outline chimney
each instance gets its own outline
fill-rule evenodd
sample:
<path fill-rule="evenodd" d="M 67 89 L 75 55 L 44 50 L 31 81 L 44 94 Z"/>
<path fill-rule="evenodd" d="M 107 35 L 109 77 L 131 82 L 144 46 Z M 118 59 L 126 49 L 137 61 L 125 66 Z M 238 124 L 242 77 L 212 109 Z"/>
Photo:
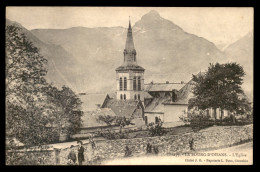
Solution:
<path fill-rule="evenodd" d="M 169 84 L 169 81 L 166 81 L 166 84 Z"/>
<path fill-rule="evenodd" d="M 177 98 L 176 90 L 172 90 L 172 102 L 176 102 Z"/>

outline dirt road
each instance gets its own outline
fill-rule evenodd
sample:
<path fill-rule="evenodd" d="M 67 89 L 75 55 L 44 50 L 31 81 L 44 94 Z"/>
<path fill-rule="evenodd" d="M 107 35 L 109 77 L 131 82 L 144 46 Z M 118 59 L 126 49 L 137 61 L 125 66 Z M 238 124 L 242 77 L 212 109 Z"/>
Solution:
<path fill-rule="evenodd" d="M 253 163 L 253 142 L 243 144 L 227 148 L 209 151 L 201 152 L 196 152 L 189 154 L 182 155 L 177 157 L 175 156 L 152 156 L 146 157 L 144 156 L 140 157 L 136 157 L 126 158 L 109 161 L 103 162 L 102 165 L 201 165 L 205 164 L 210 165 L 249 165 Z"/>

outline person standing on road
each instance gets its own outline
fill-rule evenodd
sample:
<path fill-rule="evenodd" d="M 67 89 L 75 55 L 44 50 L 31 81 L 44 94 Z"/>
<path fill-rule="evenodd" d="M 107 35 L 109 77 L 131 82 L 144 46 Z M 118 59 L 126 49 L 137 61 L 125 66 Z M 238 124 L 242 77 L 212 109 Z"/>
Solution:
<path fill-rule="evenodd" d="M 194 151 L 194 139 L 192 138 L 189 142 L 189 144 L 190 150 Z"/>
<path fill-rule="evenodd" d="M 82 162 L 85 161 L 84 156 L 84 149 L 82 145 L 82 141 L 78 140 L 80 141 L 77 141 L 78 146 L 79 144 L 78 151 L 78 159 L 79 165 L 82 165 Z"/>
<path fill-rule="evenodd" d="M 148 143 L 146 148 L 147 154 L 153 153 L 152 152 L 152 145 L 149 143 Z"/>
<path fill-rule="evenodd" d="M 157 155 L 158 155 L 159 151 L 159 149 L 157 145 L 154 145 L 153 148 L 154 153 Z"/>
<path fill-rule="evenodd" d="M 72 144 L 70 148 L 71 150 L 68 156 L 68 165 L 75 165 L 76 163 L 77 158 L 76 157 L 76 153 L 74 151 L 73 146 Z"/>
<path fill-rule="evenodd" d="M 90 134 L 89 139 L 90 144 L 91 144 L 93 152 L 96 148 L 96 146 L 93 138 L 93 134 Z"/>

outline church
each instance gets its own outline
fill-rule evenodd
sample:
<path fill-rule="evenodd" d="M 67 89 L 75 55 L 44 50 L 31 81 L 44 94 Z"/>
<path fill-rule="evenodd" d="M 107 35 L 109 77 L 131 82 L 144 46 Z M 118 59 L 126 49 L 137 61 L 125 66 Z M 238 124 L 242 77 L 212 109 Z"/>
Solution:
<path fill-rule="evenodd" d="M 144 75 L 145 69 L 137 64 L 137 53 L 135 49 L 133 37 L 133 33 L 130 20 L 129 23 L 124 51 L 123 52 L 123 64 L 115 69 L 116 73 L 116 91 L 115 95 L 111 94 L 107 94 L 105 99 L 100 106 L 102 108 L 108 108 L 112 110 L 117 116 L 124 116 L 130 119 L 134 123 L 136 127 L 141 127 L 146 125 L 152 122 L 156 123 L 159 118 L 164 122 L 166 127 L 168 122 L 169 123 L 175 122 L 175 125 L 183 125 L 179 117 L 187 112 L 188 103 L 187 99 L 188 95 L 191 90 L 185 90 L 185 98 L 177 92 L 190 83 L 171 83 L 167 82 L 163 83 L 156 83 L 144 84 Z M 169 105 L 171 110 L 169 113 Z M 173 95 L 176 98 L 172 99 Z"/>
<path fill-rule="evenodd" d="M 160 119 L 163 123 L 163 127 L 167 128 L 170 127 L 174 127 L 184 125 L 188 115 L 188 102 L 193 96 L 192 91 L 193 85 L 192 76 L 188 77 L 186 81 L 172 82 L 167 81 L 162 83 L 151 82 L 145 84 L 144 79 L 144 75 L 145 69 L 137 64 L 137 53 L 134 44 L 133 34 L 130 19 L 126 37 L 125 47 L 123 52 L 122 65 L 115 69 L 116 83 L 116 91 L 112 93 L 101 95 L 97 99 L 80 96 L 83 100 L 83 104 L 95 104 L 94 111 L 92 108 L 92 112 L 86 110 L 85 113 L 90 113 L 91 120 L 87 118 L 85 128 L 97 126 L 95 122 L 89 125 L 89 121 L 94 121 L 98 114 L 126 117 L 124 118 L 131 119 L 131 122 L 135 124 L 129 128 L 141 128 L 145 127 L 150 123 L 157 123 Z M 210 108 L 209 113 L 212 119 L 214 118 L 214 114 Z M 218 108 L 215 116 L 219 117 L 220 112 Z M 176 80 L 177 78 L 170 77 L 169 80 Z M 227 116 L 227 112 L 224 112 L 224 116 Z"/>
<path fill-rule="evenodd" d="M 116 73 L 116 95 L 107 95 L 101 107 L 102 108 L 110 108 L 118 116 L 123 116 L 130 119 L 136 126 L 140 127 L 145 125 L 144 120 L 144 104 L 145 96 L 150 96 L 144 93 L 144 73 L 145 69 L 137 64 L 137 53 L 135 49 L 134 44 L 132 32 L 131 22 L 129 20 L 129 25 L 127 35 L 125 46 L 123 53 L 124 56 L 122 65 L 115 69 Z"/>

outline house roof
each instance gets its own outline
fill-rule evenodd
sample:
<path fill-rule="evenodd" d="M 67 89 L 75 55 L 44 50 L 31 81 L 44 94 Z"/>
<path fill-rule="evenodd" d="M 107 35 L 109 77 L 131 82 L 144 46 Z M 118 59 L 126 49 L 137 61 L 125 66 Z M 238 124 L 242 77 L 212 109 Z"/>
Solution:
<path fill-rule="evenodd" d="M 102 93 L 98 94 L 93 94 L 79 95 L 80 100 L 81 98 L 82 104 L 82 109 L 84 112 L 89 111 L 91 111 L 96 110 L 97 106 L 97 104 L 98 104 L 102 105 L 104 101 L 107 94 L 103 94 Z"/>
<path fill-rule="evenodd" d="M 142 104 L 140 100 L 118 100 L 113 98 L 109 98 L 106 103 L 101 107 L 104 108 L 109 108 L 118 116 L 124 116 L 130 118 L 136 109 L 137 109 L 138 105 L 142 106 Z"/>
<path fill-rule="evenodd" d="M 182 83 L 184 84 L 180 83 L 152 83 L 148 84 L 145 84 L 144 87 L 145 91 L 150 92 L 162 91 L 166 91 L 179 90 L 186 84 Z"/>
<path fill-rule="evenodd" d="M 92 116 L 107 115 L 112 116 L 116 116 L 116 114 L 111 110 L 113 109 L 107 108 L 100 108 L 98 109 L 92 113 Z"/>
<path fill-rule="evenodd" d="M 144 92 L 144 99 L 150 99 L 154 97 L 152 96 L 148 93 L 148 92 Z"/>
<path fill-rule="evenodd" d="M 116 98 L 116 92 L 112 92 L 107 94 L 109 97 L 110 98 Z"/>
<path fill-rule="evenodd" d="M 145 113 L 151 112 L 153 113 L 157 112 L 155 113 L 160 113 L 164 112 L 164 107 L 163 102 L 164 102 L 171 99 L 171 96 L 165 96 L 161 97 L 154 97 L 154 98 L 146 107 L 144 111 L 145 111 Z"/>
<path fill-rule="evenodd" d="M 174 105 L 174 104 L 178 105 L 183 104 L 183 105 L 187 105 L 189 100 L 190 99 L 194 96 L 192 92 L 192 88 L 194 87 L 193 82 L 192 80 L 190 81 L 180 89 L 177 93 L 177 100 L 176 102 L 172 102 L 172 100 L 170 99 L 164 102 L 163 104 L 169 104 Z"/>
<path fill-rule="evenodd" d="M 189 100 L 193 96 L 192 91 L 193 86 L 192 81 L 190 81 L 186 84 L 181 84 L 177 85 L 182 87 L 177 92 L 177 100 L 176 102 L 172 102 L 171 96 L 169 95 L 157 97 L 154 97 L 152 101 L 147 105 L 145 109 L 145 113 L 150 113 L 148 112 L 155 113 L 163 113 L 164 111 L 164 104 L 179 105 L 187 105 Z"/>
<path fill-rule="evenodd" d="M 108 115 L 113 116 L 115 115 L 113 111 L 110 109 L 102 109 L 102 108 L 95 111 L 91 112 L 85 112 L 81 119 L 82 119 L 83 123 L 82 121 L 82 128 L 93 127 L 102 126 L 106 126 L 106 124 L 105 123 L 100 121 L 99 123 L 97 120 L 98 116 L 101 115 Z"/>
<path fill-rule="evenodd" d="M 145 84 L 150 84 L 151 82 L 156 83 L 166 83 L 166 81 L 169 81 L 169 83 L 182 83 L 180 82 L 188 83 L 192 78 L 192 73 L 167 73 L 163 74 L 161 73 L 147 74 L 146 72 L 145 77 Z"/>

